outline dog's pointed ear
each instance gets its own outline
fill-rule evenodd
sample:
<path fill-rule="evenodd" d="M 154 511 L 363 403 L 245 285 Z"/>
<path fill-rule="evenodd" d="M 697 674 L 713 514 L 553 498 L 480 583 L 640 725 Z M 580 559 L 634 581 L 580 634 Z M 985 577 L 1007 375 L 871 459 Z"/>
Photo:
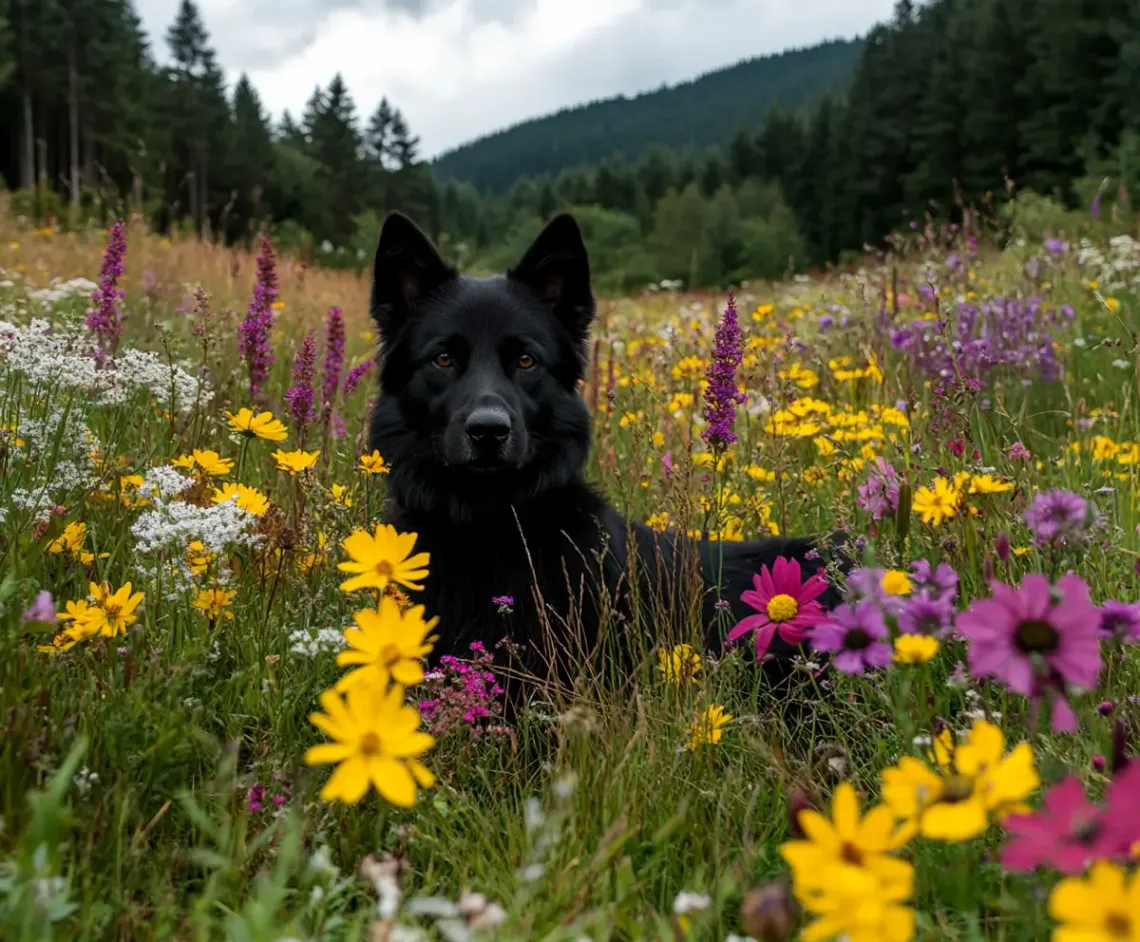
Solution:
<path fill-rule="evenodd" d="M 422 299 L 456 276 L 456 271 L 444 262 L 430 239 L 407 217 L 396 211 L 387 216 L 382 228 L 375 257 L 371 298 L 371 313 L 378 325 L 382 336 L 391 336 L 401 329 Z"/>
<path fill-rule="evenodd" d="M 509 278 L 526 284 L 545 302 L 578 342 L 584 342 L 595 313 L 595 305 L 591 289 L 588 257 L 579 226 L 571 214 L 561 214 L 550 221 L 526 251 L 520 261 L 506 273 Z"/>

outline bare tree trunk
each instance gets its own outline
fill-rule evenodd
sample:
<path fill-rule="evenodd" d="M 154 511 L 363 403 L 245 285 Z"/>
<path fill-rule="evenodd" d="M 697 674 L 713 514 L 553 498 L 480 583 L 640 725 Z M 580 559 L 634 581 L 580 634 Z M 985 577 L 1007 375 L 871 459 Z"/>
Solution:
<path fill-rule="evenodd" d="M 208 205 L 208 158 L 204 158 L 201 165 L 200 186 L 199 209 L 201 216 L 199 231 L 201 238 L 207 238 L 209 230 Z"/>
<path fill-rule="evenodd" d="M 79 79 L 74 42 L 69 49 L 69 124 L 70 150 L 70 202 L 73 209 L 78 209 L 80 204 L 80 152 L 79 129 Z"/>
<path fill-rule="evenodd" d="M 34 127 L 34 119 L 31 93 L 29 89 L 25 87 L 23 95 L 23 147 L 21 157 L 21 186 L 26 189 L 34 188 L 36 178 L 35 174 Z"/>

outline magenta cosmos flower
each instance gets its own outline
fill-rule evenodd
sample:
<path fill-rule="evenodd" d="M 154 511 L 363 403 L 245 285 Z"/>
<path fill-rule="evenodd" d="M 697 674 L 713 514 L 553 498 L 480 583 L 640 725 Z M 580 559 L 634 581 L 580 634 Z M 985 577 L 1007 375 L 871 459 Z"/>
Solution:
<path fill-rule="evenodd" d="M 809 629 L 823 621 L 826 614 L 817 599 L 828 587 L 826 580 L 817 572 L 804 582 L 799 561 L 778 556 L 771 570 L 765 565 L 753 578 L 754 589 L 742 593 L 741 600 L 758 612 L 741 620 L 728 634 L 728 641 L 734 641 L 751 632 L 756 632 L 754 641 L 757 658 L 763 657 L 777 632 L 785 642 L 796 645 L 803 642 Z"/>
<path fill-rule="evenodd" d="M 969 668 L 974 677 L 993 677 L 1018 693 L 1037 698 L 1044 689 L 1051 689 L 1063 696 L 1065 685 L 1094 689 L 1101 668 L 1100 613 L 1090 600 L 1087 583 L 1071 572 L 1060 579 L 1054 588 L 1043 574 L 1025 575 L 1019 589 L 996 581 L 992 584 L 993 598 L 974 602 L 957 620 L 957 631 L 969 640 Z"/>
<path fill-rule="evenodd" d="M 1009 816 L 1001 823 L 1010 835 L 1010 840 L 1001 853 L 1001 863 L 1008 870 L 1027 872 L 1042 866 L 1050 866 L 1067 875 L 1080 874 L 1092 861 L 1125 859 L 1133 842 L 1140 837 L 1140 810 L 1134 801 L 1110 814 L 1111 810 L 1089 802 L 1077 777 L 1070 777 L 1055 786 L 1045 795 L 1042 810 L 1034 814 Z"/>

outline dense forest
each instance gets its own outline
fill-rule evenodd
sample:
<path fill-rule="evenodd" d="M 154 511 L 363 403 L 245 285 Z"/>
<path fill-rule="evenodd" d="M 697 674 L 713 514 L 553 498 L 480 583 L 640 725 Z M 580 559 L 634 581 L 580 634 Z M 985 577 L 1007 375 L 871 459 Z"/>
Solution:
<path fill-rule="evenodd" d="M 656 146 L 687 154 L 702 154 L 707 148 L 727 144 L 736 129 L 760 127 L 774 104 L 790 112 L 806 114 L 824 98 L 845 91 L 862 49 L 861 40 L 839 40 L 744 61 L 686 82 L 628 98 L 623 96 L 583 104 L 501 130 L 459 147 L 432 161 L 438 178 L 470 181 L 480 188 L 502 193 L 519 177 L 553 175 L 571 168 L 592 165 L 612 156 L 638 160 Z"/>
<path fill-rule="evenodd" d="M 1017 189 L 1038 191 L 1070 204 L 1089 200 L 1101 180 L 1115 181 L 1105 200 L 1140 186 L 1140 3 L 1126 0 L 899 0 L 892 18 L 865 36 L 844 89 L 796 111 L 768 105 L 784 93 L 750 90 L 757 109 L 738 125 L 720 127 L 722 144 L 697 149 L 715 133 L 694 115 L 738 113 L 739 89 L 712 78 L 623 104 L 643 103 L 674 145 L 653 144 L 647 127 L 620 157 L 484 185 L 434 172 L 398 107 L 384 99 L 364 117 L 339 75 L 314 92 L 299 114 L 272 121 L 244 76 L 228 89 L 197 7 L 185 0 L 165 37 L 168 65 L 160 67 L 129 0 L 0 0 L 0 173 L 12 189 L 14 210 L 63 226 L 128 200 L 163 230 L 174 226 L 235 242 L 269 226 L 286 250 L 303 251 L 328 264 L 366 264 L 384 211 L 400 207 L 414 216 L 461 264 L 478 269 L 506 264 L 550 213 L 572 206 L 584 224 L 602 286 L 619 289 L 667 278 L 712 285 L 820 265 L 880 243 L 889 232 L 926 213 L 945 218 L 968 206 L 990 209 Z M 588 108 L 556 116 L 490 139 L 465 153 L 520 140 L 515 172 L 542 158 L 541 138 L 574 147 L 574 124 Z M 675 113 L 660 107 L 672 93 L 687 103 Z M 463 150 L 447 158 L 458 175 Z"/>

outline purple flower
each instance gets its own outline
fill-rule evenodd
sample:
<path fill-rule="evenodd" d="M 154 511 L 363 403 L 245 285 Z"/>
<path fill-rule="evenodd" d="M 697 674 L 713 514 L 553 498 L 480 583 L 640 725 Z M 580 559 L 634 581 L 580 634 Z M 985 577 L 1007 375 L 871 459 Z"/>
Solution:
<path fill-rule="evenodd" d="M 1012 444 L 1008 451 L 1008 458 L 1012 461 L 1025 461 L 1031 459 L 1031 451 L 1021 442 L 1019 441 Z"/>
<path fill-rule="evenodd" d="M 1069 572 L 1053 587 L 1042 573 L 1025 575 L 1018 589 L 999 582 L 992 583 L 993 598 L 975 601 L 957 620 L 957 629 L 969 642 L 969 667 L 974 677 L 993 677 L 1011 690 L 1031 697 L 1036 703 L 1045 693 L 1053 693 L 1053 726 L 1059 730 L 1073 730 L 1077 722 L 1065 698 L 1069 685 L 1085 689 L 1095 689 L 1101 667 L 1099 610 L 1090 602 L 1087 584 L 1077 575 Z"/>
<path fill-rule="evenodd" d="M 343 394 L 345 398 L 351 395 L 355 390 L 363 378 L 374 365 L 374 360 L 368 359 L 351 369 L 348 373 L 345 379 L 343 389 Z"/>
<path fill-rule="evenodd" d="M 742 361 L 743 353 L 743 338 L 738 322 L 734 295 L 730 291 L 727 305 L 715 334 L 713 356 L 708 368 L 707 376 L 708 384 L 704 394 L 705 403 L 703 413 L 708 426 L 702 432 L 702 437 L 713 451 L 721 451 L 738 440 L 733 430 L 736 416 L 736 406 L 745 400 L 737 387 L 736 372 Z"/>
<path fill-rule="evenodd" d="M 49 590 L 41 590 L 37 595 L 32 605 L 23 614 L 23 622 L 30 624 L 54 624 L 57 620 L 53 598 Z"/>
<path fill-rule="evenodd" d="M 238 353 L 246 360 L 249 377 L 251 397 L 258 397 L 268 376 L 274 357 L 269 338 L 274 319 L 273 305 L 278 295 L 275 252 L 268 236 L 262 233 L 257 260 L 257 280 L 246 318 L 238 328 Z"/>
<path fill-rule="evenodd" d="M 101 265 L 99 286 L 90 298 L 95 305 L 86 312 L 86 323 L 95 335 L 98 346 L 96 358 L 101 365 L 110 351 L 113 356 L 120 342 L 122 316 L 118 308 L 118 303 L 125 293 L 117 288 L 118 280 L 124 273 L 124 259 L 126 251 L 125 226 L 123 220 L 117 220 L 109 229 L 107 243 Z"/>
<path fill-rule="evenodd" d="M 515 603 L 513 596 L 509 595 L 497 596 L 491 598 L 492 604 L 496 606 L 499 614 L 509 614 L 513 612 L 513 607 Z"/>
<path fill-rule="evenodd" d="M 266 794 L 266 790 L 264 786 L 260 785 L 254 785 L 249 788 L 247 792 L 247 800 L 248 812 L 252 814 L 261 810 L 263 806 Z"/>
<path fill-rule="evenodd" d="M 912 562 L 913 581 L 917 592 L 926 594 L 952 602 L 957 593 L 959 577 L 953 567 L 946 563 L 940 563 L 936 569 L 932 568 L 930 563 L 925 559 L 920 559 Z"/>
<path fill-rule="evenodd" d="M 953 610 L 951 598 L 944 596 L 932 596 L 926 593 L 921 593 L 907 599 L 898 615 L 898 626 L 901 633 L 908 634 L 917 634 L 944 637 L 951 631 L 953 623 Z"/>
<path fill-rule="evenodd" d="M 1063 255 L 1069 248 L 1068 243 L 1056 237 L 1045 239 L 1044 245 L 1048 253 L 1054 257 Z"/>
<path fill-rule="evenodd" d="M 837 669 L 847 674 L 862 674 L 868 668 L 882 668 L 890 664 L 892 657 L 891 647 L 886 641 L 888 634 L 882 611 L 878 606 L 868 601 L 862 601 L 853 606 L 843 606 L 831 612 L 828 620 L 816 626 L 809 635 L 809 643 L 816 650 L 823 652 L 837 652 L 833 662 Z"/>
<path fill-rule="evenodd" d="M 332 417 L 339 387 L 345 352 L 345 326 L 342 309 L 333 305 L 328 312 L 325 327 L 325 357 L 322 366 L 322 398 L 321 409 L 323 420 L 327 428 Z"/>
<path fill-rule="evenodd" d="M 1087 502 L 1080 495 L 1061 489 L 1054 489 L 1037 494 L 1023 516 L 1037 544 L 1056 546 L 1065 541 L 1077 541 L 1084 535 L 1088 514 Z"/>
<path fill-rule="evenodd" d="M 1114 600 L 1106 600 L 1100 610 L 1100 630 L 1103 637 L 1119 639 L 1123 641 L 1140 644 L 1140 603 L 1124 603 Z"/>
<path fill-rule="evenodd" d="M 885 514 L 897 512 L 900 489 L 897 473 L 891 464 L 881 457 L 874 460 L 870 475 L 866 483 L 859 486 L 857 503 L 859 507 L 869 512 L 874 520 L 880 520 Z"/>
<path fill-rule="evenodd" d="M 887 571 L 877 566 L 853 569 L 847 577 L 848 598 L 853 602 L 865 601 L 871 603 L 887 614 L 897 616 L 905 604 L 905 596 L 887 592 L 882 584 Z"/>
<path fill-rule="evenodd" d="M 313 384 L 316 354 L 315 338 L 311 334 L 305 337 L 301 348 L 296 355 L 292 377 L 293 385 L 284 395 L 289 405 L 290 414 L 298 426 L 300 441 L 304 442 L 306 424 L 315 417 L 313 406 L 314 394 Z"/>

